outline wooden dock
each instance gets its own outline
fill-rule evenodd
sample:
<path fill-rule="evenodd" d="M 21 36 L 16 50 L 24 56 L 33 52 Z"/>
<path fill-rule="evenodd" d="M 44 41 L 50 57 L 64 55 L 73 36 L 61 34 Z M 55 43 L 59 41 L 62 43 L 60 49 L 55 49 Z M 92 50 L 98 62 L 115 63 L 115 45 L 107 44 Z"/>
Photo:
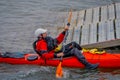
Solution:
<path fill-rule="evenodd" d="M 87 48 L 105 48 L 109 47 L 120 46 L 120 13 L 119 15 L 120 11 L 120 3 L 114 3 L 116 4 L 112 4 L 104 6 L 88 9 L 80 11 L 74 12 L 73 13 L 72 21 L 71 22 L 71 26 L 69 32 L 68 40 L 67 41 L 68 43 L 72 41 L 75 41 L 81 45 L 82 47 Z M 66 24 L 66 21 L 65 22 Z"/>

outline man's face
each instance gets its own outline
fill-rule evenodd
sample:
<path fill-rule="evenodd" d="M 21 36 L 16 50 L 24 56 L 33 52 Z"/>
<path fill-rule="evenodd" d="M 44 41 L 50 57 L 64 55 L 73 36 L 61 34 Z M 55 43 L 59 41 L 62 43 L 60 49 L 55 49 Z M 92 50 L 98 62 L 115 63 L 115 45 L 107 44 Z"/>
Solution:
<path fill-rule="evenodd" d="M 42 34 L 43 39 L 44 38 L 47 37 L 47 33 L 46 32 Z"/>

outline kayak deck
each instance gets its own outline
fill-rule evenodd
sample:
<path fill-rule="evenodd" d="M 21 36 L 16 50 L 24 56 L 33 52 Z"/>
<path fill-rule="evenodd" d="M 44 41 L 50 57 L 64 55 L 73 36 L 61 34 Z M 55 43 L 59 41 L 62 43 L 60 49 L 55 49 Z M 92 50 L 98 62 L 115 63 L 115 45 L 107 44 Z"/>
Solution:
<path fill-rule="evenodd" d="M 36 54 L 26 53 L 23 58 L 4 58 L 0 57 L 0 63 L 4 63 L 15 64 L 28 64 L 33 65 L 48 66 L 56 66 L 58 65 L 60 61 L 59 59 L 55 59 L 45 60 L 40 57 L 40 56 Z M 99 68 L 120 68 L 120 62 L 119 64 L 120 60 L 120 54 L 111 54 L 109 53 L 99 54 L 83 53 L 83 54 L 88 61 L 89 62 L 94 64 L 95 63 L 99 63 Z M 64 67 L 79 68 L 84 68 L 84 65 L 78 61 L 78 60 L 74 55 L 73 57 L 63 58 L 62 66 Z M 29 56 L 30 57 L 33 56 L 38 57 L 34 60 L 28 60 Z"/>

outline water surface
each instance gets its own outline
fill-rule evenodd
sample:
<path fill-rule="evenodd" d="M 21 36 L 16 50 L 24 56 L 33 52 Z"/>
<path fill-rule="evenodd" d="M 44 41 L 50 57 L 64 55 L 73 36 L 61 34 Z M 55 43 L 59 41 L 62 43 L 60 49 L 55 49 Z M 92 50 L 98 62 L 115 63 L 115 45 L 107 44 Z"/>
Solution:
<path fill-rule="evenodd" d="M 49 29 L 51 34 L 51 35 L 56 33 L 56 32 L 55 28 L 63 23 L 63 19 L 66 17 L 60 13 L 69 11 L 71 8 L 75 11 L 79 11 L 83 9 L 91 8 L 99 6 L 107 5 L 116 2 L 120 2 L 120 0 L 0 0 L 0 52 L 3 51 L 3 52 L 6 51 L 13 52 L 18 51 L 22 52 L 23 51 L 29 52 L 33 52 L 32 45 L 33 41 L 36 39 L 34 35 L 34 31 L 38 28 L 40 27 Z M 50 67 L 46 67 L 31 65 L 16 65 L 4 64 L 0 64 L 0 80 L 57 80 L 55 77 L 55 69 L 57 68 Z M 78 69 L 74 69 L 64 68 L 64 70 L 65 76 L 61 79 L 66 80 L 114 80 L 119 80 L 120 78 L 120 71 L 119 69 L 105 72 L 103 72 L 99 70 L 93 71 L 89 71 Z"/>

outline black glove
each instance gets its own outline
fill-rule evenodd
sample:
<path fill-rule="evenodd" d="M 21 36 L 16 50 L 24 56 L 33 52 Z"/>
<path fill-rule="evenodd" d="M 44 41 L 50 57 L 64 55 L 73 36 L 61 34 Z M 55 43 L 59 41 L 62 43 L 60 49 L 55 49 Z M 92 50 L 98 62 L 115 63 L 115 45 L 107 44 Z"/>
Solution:
<path fill-rule="evenodd" d="M 70 23 L 67 23 L 67 26 L 70 26 Z"/>

